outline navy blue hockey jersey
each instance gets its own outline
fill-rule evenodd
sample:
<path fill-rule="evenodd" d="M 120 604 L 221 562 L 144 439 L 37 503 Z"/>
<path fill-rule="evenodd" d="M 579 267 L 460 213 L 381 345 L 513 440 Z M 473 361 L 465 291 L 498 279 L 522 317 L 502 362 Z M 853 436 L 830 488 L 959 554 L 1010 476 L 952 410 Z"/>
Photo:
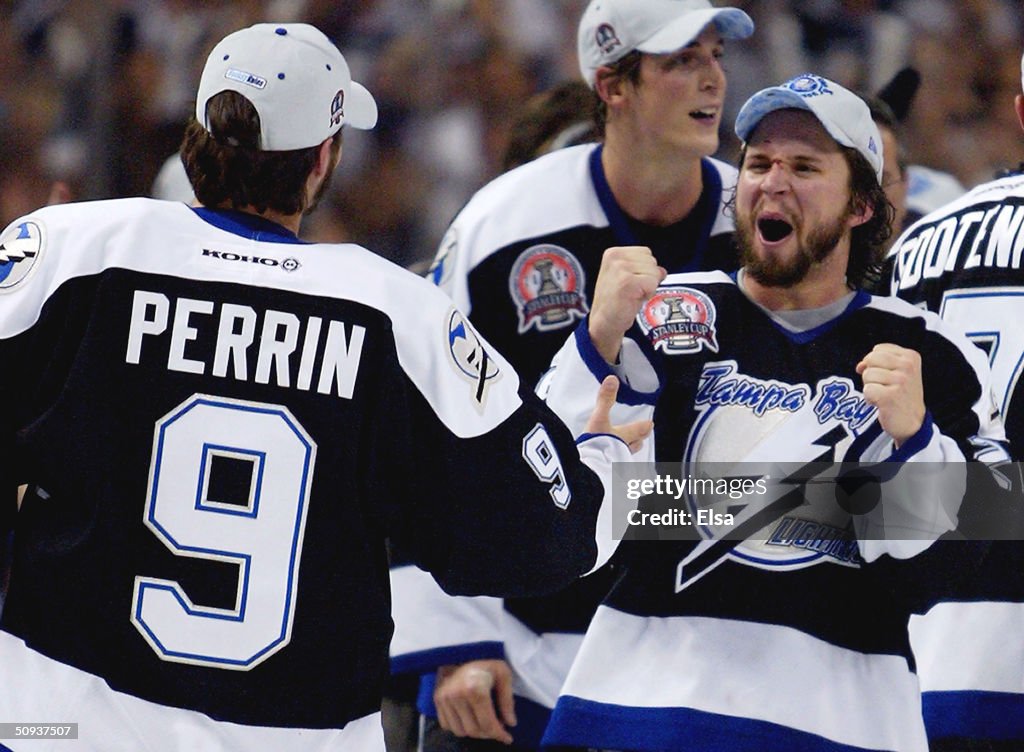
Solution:
<path fill-rule="evenodd" d="M 1021 262 L 1024 251 L 1024 176 L 1015 175 L 987 183 L 917 221 L 892 247 L 889 259 L 892 264 L 891 293 L 938 313 L 984 350 L 991 366 L 995 399 L 1004 417 L 1012 458 L 1024 461 L 1024 399 L 1017 386 L 1024 363 L 1024 269 Z M 1024 540 L 994 541 L 980 579 L 912 622 L 912 644 L 918 659 L 929 735 L 936 739 L 959 737 L 1024 740 L 1024 604 Z"/>
<path fill-rule="evenodd" d="M 603 491 L 600 477 L 585 467 L 570 435 L 436 287 L 357 246 L 303 244 L 284 228 L 250 215 L 140 199 L 50 206 L 12 224 L 0 238 L 0 379 L 13 399 L 3 413 L 3 489 L 26 483 L 30 488 L 15 521 L 13 573 L 0 631 L 0 718 L 29 721 L 78 721 L 86 749 L 284 748 L 382 750 L 379 708 L 391 628 L 385 537 L 394 538 L 451 593 L 512 596 L 559 589 L 597 564 L 595 525 Z M 603 436 L 582 444 L 579 453 L 629 456 L 623 442 Z"/>
<path fill-rule="evenodd" d="M 910 491 L 883 497 L 878 514 L 906 515 L 931 527 L 913 542 L 862 532 L 861 522 L 836 504 L 782 507 L 745 533 L 739 522 L 743 509 L 772 510 L 737 502 L 737 520 L 704 521 L 692 508 L 676 529 L 693 528 L 692 540 L 627 540 L 615 556 L 624 573 L 595 616 L 557 703 L 545 743 L 619 750 L 711 749 L 747 752 L 806 750 L 892 750 L 922 752 L 927 747 L 907 630 L 909 615 L 941 594 L 955 554 L 974 563 L 979 546 L 951 547 L 933 540 L 954 527 L 962 489 L 955 471 L 940 484 L 909 475 Z M 729 275 L 669 275 L 645 306 L 622 351 L 620 373 L 633 387 L 620 392 L 620 416 L 653 416 L 656 431 L 645 458 L 694 472 L 728 463 L 740 477 L 765 464 L 889 460 L 958 464 L 974 454 L 973 439 L 981 435 L 985 450 L 998 452 L 1003 428 L 992 419 L 985 364 L 975 347 L 951 334 L 937 317 L 895 300 L 852 292 L 845 308 L 813 330 L 796 331 L 749 300 Z M 864 400 L 855 366 L 877 344 L 886 341 L 921 352 L 927 417 L 919 432 L 896 449 L 878 423 L 876 409 Z M 550 382 L 549 401 L 571 426 L 580 420 L 580 407 L 610 368 L 589 342 L 585 321 L 559 354 Z"/>

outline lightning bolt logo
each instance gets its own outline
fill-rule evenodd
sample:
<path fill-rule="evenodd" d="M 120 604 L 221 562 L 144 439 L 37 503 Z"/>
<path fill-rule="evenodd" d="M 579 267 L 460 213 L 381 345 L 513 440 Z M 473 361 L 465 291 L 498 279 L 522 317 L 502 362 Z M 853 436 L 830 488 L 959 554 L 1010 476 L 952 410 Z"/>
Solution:
<path fill-rule="evenodd" d="M 473 382 L 474 402 L 481 407 L 485 400 L 486 392 L 489 382 L 497 378 L 500 374 L 497 364 L 491 359 L 479 339 L 457 311 L 453 310 L 449 319 L 448 330 L 448 344 L 452 362 L 462 377 Z"/>
<path fill-rule="evenodd" d="M 26 278 L 40 256 L 43 245 L 43 235 L 41 226 L 33 221 L 24 221 L 14 226 L 0 238 L 0 291 L 12 288 Z"/>
<path fill-rule="evenodd" d="M 836 445 L 846 437 L 846 431 L 839 425 L 810 442 L 810 452 L 813 456 L 807 457 L 807 461 L 778 481 L 776 495 L 771 501 L 751 506 L 738 514 L 737 524 L 730 530 L 727 537 L 703 540 L 677 565 L 675 593 L 681 592 L 725 561 L 728 555 L 745 540 L 773 521 L 781 518 L 804 502 L 804 486 L 815 481 L 816 476 L 827 470 L 836 461 Z"/>

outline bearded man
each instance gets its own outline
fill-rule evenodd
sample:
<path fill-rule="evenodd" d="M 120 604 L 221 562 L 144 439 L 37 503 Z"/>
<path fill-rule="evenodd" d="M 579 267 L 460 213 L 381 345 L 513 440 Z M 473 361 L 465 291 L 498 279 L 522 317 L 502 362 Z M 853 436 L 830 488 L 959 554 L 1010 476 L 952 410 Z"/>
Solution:
<path fill-rule="evenodd" d="M 955 527 L 966 487 L 964 462 L 984 451 L 1006 457 L 1001 419 L 991 407 L 986 356 L 931 313 L 858 289 L 888 235 L 891 209 L 882 188 L 882 140 L 863 100 L 830 80 L 808 74 L 754 94 L 737 115 L 736 132 L 744 142 L 733 208 L 743 267 L 736 273 L 667 274 L 646 246 L 619 247 L 605 252 L 589 314 L 556 357 L 546 399 L 570 425 L 580 425 L 603 376 L 616 372 L 624 383 L 613 416 L 654 417 L 655 432 L 635 459 L 668 463 L 696 478 L 729 462 L 729 479 L 756 478 L 770 484 L 769 493 L 719 499 L 722 516 L 707 524 L 694 495 L 679 500 L 672 515 L 628 515 L 630 534 L 614 562 L 623 573 L 593 619 L 557 703 L 543 743 L 558 748 L 649 751 L 670 749 L 927 751 L 919 689 L 907 638 L 909 616 L 937 598 L 958 572 L 965 577 L 982 547 L 937 540 Z M 880 499 L 861 506 L 811 497 L 820 470 L 854 462 L 888 471 L 878 476 Z M 807 490 L 790 495 L 763 467 L 802 466 Z M 645 520 L 669 519 L 675 529 L 644 530 Z M 925 478 L 918 463 L 942 470 Z M 651 469 L 627 464 L 637 479 Z"/>

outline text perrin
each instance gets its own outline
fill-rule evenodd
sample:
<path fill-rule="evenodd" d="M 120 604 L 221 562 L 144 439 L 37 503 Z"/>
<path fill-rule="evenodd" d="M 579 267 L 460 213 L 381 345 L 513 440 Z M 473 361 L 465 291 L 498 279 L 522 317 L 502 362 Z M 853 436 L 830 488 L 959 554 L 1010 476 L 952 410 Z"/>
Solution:
<path fill-rule="evenodd" d="M 139 290 L 134 292 L 126 355 L 126 363 L 139 364 L 144 338 L 165 336 L 170 326 L 167 369 L 175 371 L 268 384 L 308 391 L 313 387 L 314 368 L 320 354 L 320 366 L 315 388 L 321 394 L 335 394 L 349 400 L 353 395 L 366 329 L 361 326 L 330 320 L 323 337 L 324 321 L 318 317 L 307 317 L 304 324 L 294 313 L 272 310 L 258 311 L 250 306 L 186 298 L 172 299 L 161 293 Z M 218 316 L 213 362 L 209 363 L 185 356 L 186 345 L 200 337 L 195 325 L 197 317 Z M 254 369 L 249 356 L 255 342 L 256 346 Z M 298 354 L 297 368 L 293 368 L 293 356 Z M 304 335 L 300 344 L 299 335 L 303 330 Z"/>

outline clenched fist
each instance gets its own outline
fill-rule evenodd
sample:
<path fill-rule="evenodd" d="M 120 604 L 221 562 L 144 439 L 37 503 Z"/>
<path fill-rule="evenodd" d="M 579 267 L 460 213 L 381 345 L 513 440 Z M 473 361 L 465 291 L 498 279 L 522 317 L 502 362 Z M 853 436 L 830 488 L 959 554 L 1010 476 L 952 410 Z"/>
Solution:
<path fill-rule="evenodd" d="M 856 371 L 863 379 L 865 399 L 878 409 L 878 419 L 883 429 L 893 440 L 897 448 L 919 430 L 923 424 L 926 410 L 924 400 L 920 353 L 894 344 L 882 343 L 875 346 L 856 366 Z"/>
<path fill-rule="evenodd" d="M 653 294 L 668 272 L 659 266 L 650 248 L 642 246 L 610 247 L 604 252 L 591 306 L 588 332 L 597 350 L 608 363 L 614 363 L 617 359 L 624 333 L 629 329 L 642 306 Z"/>

